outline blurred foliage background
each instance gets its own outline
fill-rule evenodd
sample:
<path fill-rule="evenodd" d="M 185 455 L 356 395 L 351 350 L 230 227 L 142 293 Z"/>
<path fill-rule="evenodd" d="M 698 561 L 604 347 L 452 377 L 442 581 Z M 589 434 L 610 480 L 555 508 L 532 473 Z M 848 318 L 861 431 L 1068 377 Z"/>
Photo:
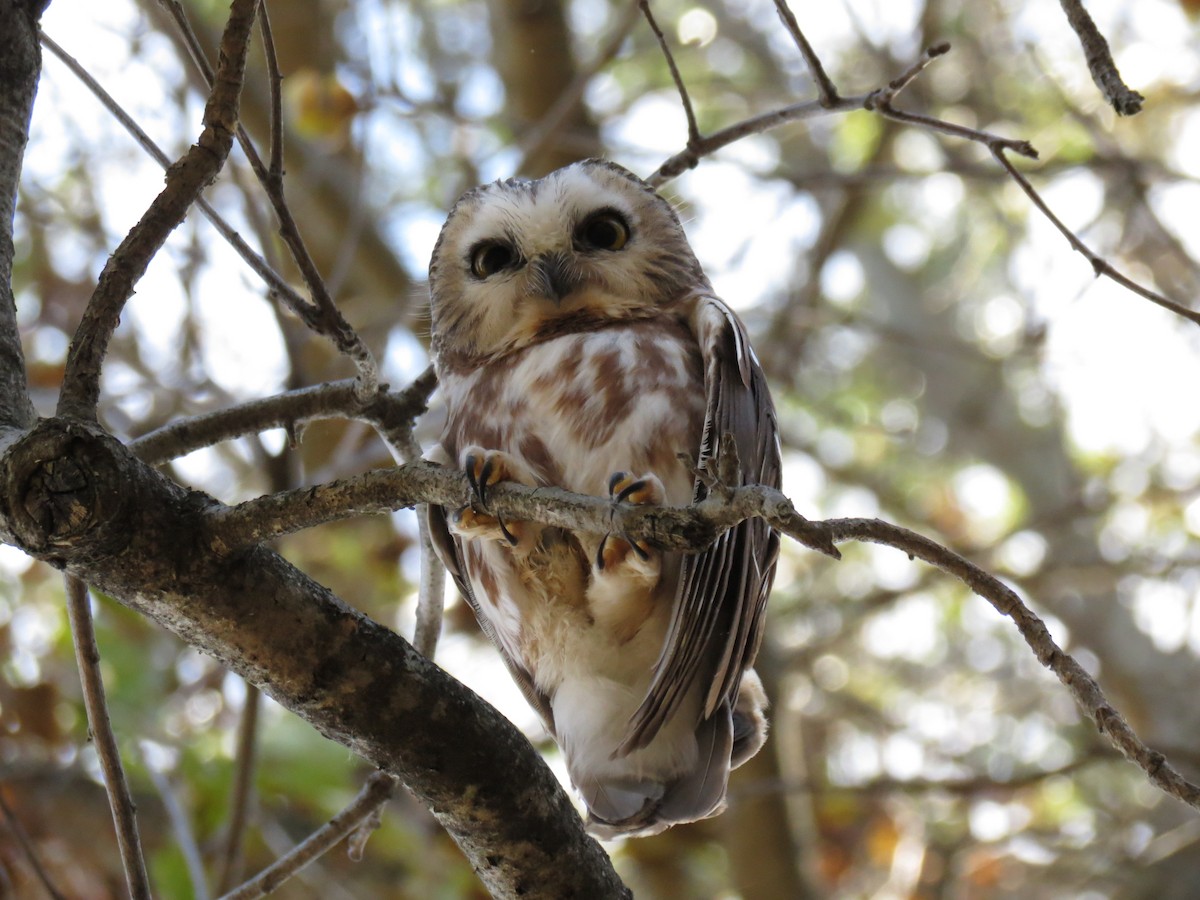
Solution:
<path fill-rule="evenodd" d="M 736 143 L 666 187 L 715 286 L 746 318 L 780 406 L 788 493 L 805 516 L 880 516 L 937 539 L 1012 582 L 1144 737 L 1194 780 L 1200 772 L 1200 551 L 1200 341 L 1192 325 L 1103 280 L 1055 233 L 980 146 L 891 123 L 865 111 L 810 120 Z M 1200 821 L 1113 753 L 997 613 L 957 584 L 887 548 L 848 545 L 839 564 L 789 546 L 780 567 L 761 670 L 774 700 L 774 739 L 735 779 L 724 817 L 609 849 L 638 898 L 1187 898 L 1200 882 Z M 584 155 L 608 155 L 646 176 L 687 141 L 683 112 L 651 33 L 630 3 L 605 0 L 295 0 L 268 3 L 284 75 L 288 197 L 336 298 L 400 387 L 426 366 L 423 273 L 444 212 L 464 188 L 518 172 L 535 176 Z M 1194 2 L 1088 3 L 1128 83 L 1147 97 L 1143 113 L 1119 120 L 1098 95 L 1058 3 L 838 0 L 793 6 L 802 27 L 844 95 L 879 88 L 939 40 L 954 46 L 905 92 L 898 106 L 1034 142 L 1042 161 L 1022 166 L 1062 219 L 1110 263 L 1188 305 L 1200 294 L 1200 55 Z M 367 774 L 362 763 L 155 626 L 102 597 L 95 612 L 114 721 L 129 764 L 155 887 L 161 897 L 207 896 L 260 868 L 344 805 Z M 195 212 L 156 259 L 128 308 L 105 370 L 103 421 L 130 438 L 179 417 L 351 374 L 348 366 L 267 301 L 264 288 Z M 0 896 L 41 897 L 12 827 L 18 821 L 61 891 L 88 900 L 122 896 L 122 879 L 84 717 L 58 573 L 0 547 L 0 793 L 13 816 L 0 822 Z M 162 184 L 147 156 L 58 60 L 46 55 L 16 223 L 18 304 L 35 399 L 51 410 L 67 345 L 104 259 Z M 172 156 L 197 135 L 204 94 L 163 5 L 149 0 L 83 5 L 54 0 L 42 24 Z M 764 0 L 655 0 L 705 132 L 815 95 L 800 56 Z M 454 846 L 416 802 L 395 799 L 359 862 L 335 850 L 278 893 L 293 898 L 464 898 L 485 896 Z M 319 423 L 292 442 L 273 432 L 188 455 L 168 470 L 227 502 L 391 463 L 379 439 L 358 423 Z M 371 616 L 410 634 L 418 556 L 411 513 L 317 528 L 280 542 L 280 551 Z M 439 659 L 552 750 L 461 603 L 450 603 Z M 283 267 L 270 212 L 238 152 L 208 197 L 267 257 Z M 227 851 L 236 773 L 253 745 L 252 793 L 242 849 Z M 243 100 L 246 126 L 265 142 L 268 87 L 259 52 Z M 214 47 L 226 9 L 212 0 L 183 3 L 207 47 Z M 420 437 L 436 435 L 436 398 Z"/>

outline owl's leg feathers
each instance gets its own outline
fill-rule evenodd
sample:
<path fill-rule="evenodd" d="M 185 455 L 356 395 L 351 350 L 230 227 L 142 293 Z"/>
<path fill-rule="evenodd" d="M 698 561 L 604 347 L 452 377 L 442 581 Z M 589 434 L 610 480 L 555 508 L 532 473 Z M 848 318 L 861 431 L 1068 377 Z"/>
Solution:
<path fill-rule="evenodd" d="M 616 536 L 610 533 L 600 541 L 593 564 L 597 573 L 611 572 L 624 568 L 632 568 L 657 575 L 660 568 L 660 560 L 648 544 L 625 535 Z M 625 502 L 637 505 L 659 505 L 664 502 L 665 492 L 662 482 L 653 474 L 638 476 L 625 472 L 615 472 L 610 476 L 608 486 L 610 498 L 615 502 Z"/>
<path fill-rule="evenodd" d="M 449 529 L 458 535 L 470 539 L 484 539 L 501 540 L 514 547 L 531 544 L 541 529 L 531 523 L 519 522 L 507 522 L 501 517 L 486 512 L 488 488 L 502 482 L 511 481 L 535 487 L 536 481 L 532 471 L 518 459 L 507 453 L 470 446 L 462 454 L 463 464 L 475 502 L 454 512 L 448 520 Z"/>

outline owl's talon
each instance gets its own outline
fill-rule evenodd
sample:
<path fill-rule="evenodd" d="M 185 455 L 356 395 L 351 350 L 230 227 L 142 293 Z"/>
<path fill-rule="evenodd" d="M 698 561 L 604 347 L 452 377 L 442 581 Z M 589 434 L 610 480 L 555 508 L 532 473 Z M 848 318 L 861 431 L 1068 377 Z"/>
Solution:
<path fill-rule="evenodd" d="M 502 517 L 497 514 L 496 522 L 504 538 L 508 541 L 510 545 L 514 546 L 518 545 L 520 539 L 507 527 Z"/>
<path fill-rule="evenodd" d="M 455 511 L 451 516 L 448 523 L 451 531 L 459 536 L 472 539 L 502 540 L 515 548 L 528 533 L 528 524 L 517 522 L 509 525 L 501 517 L 477 511 L 473 506 L 465 506 Z"/>
<path fill-rule="evenodd" d="M 636 505 L 656 505 L 663 501 L 665 492 L 661 482 L 656 476 L 649 474 L 639 477 L 623 471 L 617 471 L 609 477 L 607 486 L 611 500 L 615 503 L 627 502 Z M 636 539 L 622 532 L 617 534 L 609 533 L 602 538 L 596 552 L 595 567 L 598 572 L 612 569 L 629 559 L 631 555 L 641 564 L 652 563 L 652 549 L 647 542 Z"/>

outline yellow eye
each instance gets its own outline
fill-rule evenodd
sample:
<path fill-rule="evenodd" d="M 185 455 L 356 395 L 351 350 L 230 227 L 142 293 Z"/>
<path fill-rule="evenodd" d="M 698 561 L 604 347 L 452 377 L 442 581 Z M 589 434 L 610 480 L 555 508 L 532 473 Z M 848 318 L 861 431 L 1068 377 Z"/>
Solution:
<path fill-rule="evenodd" d="M 622 249 L 630 238 L 630 228 L 624 216 L 615 210 L 608 209 L 592 214 L 577 227 L 575 237 L 579 249 L 616 251 Z"/>
<path fill-rule="evenodd" d="M 511 268 L 519 264 L 519 254 L 511 244 L 499 241 L 485 241 L 473 246 L 470 255 L 470 266 L 472 274 L 479 279 L 485 279 L 504 269 Z"/>

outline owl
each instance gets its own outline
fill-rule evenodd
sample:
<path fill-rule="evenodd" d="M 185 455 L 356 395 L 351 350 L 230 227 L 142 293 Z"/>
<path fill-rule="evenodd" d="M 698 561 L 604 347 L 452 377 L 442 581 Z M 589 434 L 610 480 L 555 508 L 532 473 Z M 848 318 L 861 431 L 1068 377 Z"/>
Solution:
<path fill-rule="evenodd" d="M 780 456 L 775 415 L 761 368 L 738 318 L 713 292 L 670 205 L 642 180 L 614 163 L 593 159 L 570 165 L 535 181 L 512 179 L 474 188 L 454 205 L 435 245 L 430 268 L 432 348 L 448 418 L 433 458 L 465 469 L 475 500 L 463 509 L 430 508 L 429 523 L 439 554 L 514 678 L 563 751 L 570 778 L 586 806 L 588 828 L 599 837 L 646 835 L 721 812 L 730 770 L 756 754 L 766 737 L 765 695 L 754 669 L 779 543 L 777 534 L 758 518 L 741 523 L 700 553 L 662 552 L 626 534 L 594 534 L 500 518 L 488 512 L 488 489 L 501 482 L 558 487 L 623 503 L 684 505 L 704 499 L 709 489 L 696 472 L 728 439 L 736 442 L 740 482 L 779 486 Z"/>

